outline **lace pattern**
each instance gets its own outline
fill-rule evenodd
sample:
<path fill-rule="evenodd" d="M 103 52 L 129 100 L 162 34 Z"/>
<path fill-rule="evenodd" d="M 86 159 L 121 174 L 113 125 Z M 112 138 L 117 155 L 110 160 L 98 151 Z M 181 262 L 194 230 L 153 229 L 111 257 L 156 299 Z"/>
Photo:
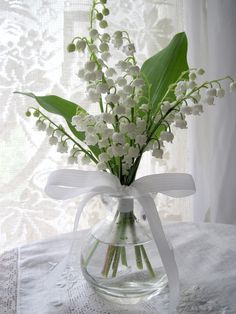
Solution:
<path fill-rule="evenodd" d="M 0 257 L 0 313 L 3 314 L 16 314 L 17 300 L 17 267 L 18 255 L 18 251 L 17 249 L 6 252 L 1 256 Z"/>

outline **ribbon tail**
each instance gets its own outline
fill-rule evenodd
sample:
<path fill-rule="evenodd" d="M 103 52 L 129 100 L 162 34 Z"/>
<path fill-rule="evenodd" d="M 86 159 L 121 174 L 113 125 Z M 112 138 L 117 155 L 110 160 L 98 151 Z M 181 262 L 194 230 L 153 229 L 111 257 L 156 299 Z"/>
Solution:
<path fill-rule="evenodd" d="M 147 219 L 149 223 L 152 234 L 157 247 L 164 267 L 167 274 L 170 293 L 170 297 L 169 312 L 171 314 L 175 313 L 179 298 L 179 277 L 178 270 L 174 255 L 173 248 L 169 246 L 169 244 L 166 238 L 161 222 L 155 203 L 152 197 L 148 195 L 147 195 L 136 198 L 142 206 L 145 212 Z"/>

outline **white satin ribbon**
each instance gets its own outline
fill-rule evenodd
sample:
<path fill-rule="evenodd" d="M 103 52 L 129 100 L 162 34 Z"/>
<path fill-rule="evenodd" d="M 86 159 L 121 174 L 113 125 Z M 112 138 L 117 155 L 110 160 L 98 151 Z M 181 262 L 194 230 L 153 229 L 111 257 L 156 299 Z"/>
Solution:
<path fill-rule="evenodd" d="M 169 312 L 173 314 L 178 304 L 179 290 L 179 282 L 178 269 L 176 263 L 172 246 L 167 240 L 165 236 L 155 203 L 150 193 L 162 193 L 174 197 L 183 197 L 191 195 L 195 192 L 195 185 L 192 176 L 188 174 L 174 173 L 147 175 L 136 180 L 129 186 L 121 186 L 119 179 L 115 176 L 106 172 L 94 171 L 84 171 L 68 169 L 63 169 L 52 172 L 49 177 L 45 190 L 46 194 L 54 199 L 63 200 L 73 198 L 85 193 L 88 194 L 80 204 L 76 216 L 74 226 L 74 233 L 77 229 L 80 216 L 87 202 L 93 197 L 98 194 L 106 194 L 125 197 L 130 196 L 137 199 L 144 211 L 148 220 L 152 234 L 160 255 L 162 262 L 168 277 L 170 293 L 170 301 Z"/>

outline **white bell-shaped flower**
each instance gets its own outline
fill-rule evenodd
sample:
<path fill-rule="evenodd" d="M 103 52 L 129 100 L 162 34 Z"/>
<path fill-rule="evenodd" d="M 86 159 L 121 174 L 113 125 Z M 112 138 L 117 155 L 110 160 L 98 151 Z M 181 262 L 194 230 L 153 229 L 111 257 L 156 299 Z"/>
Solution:
<path fill-rule="evenodd" d="M 136 126 L 140 133 L 143 133 L 146 129 L 146 121 L 143 119 L 138 118 L 136 122 Z"/>
<path fill-rule="evenodd" d="M 86 41 L 84 40 L 78 40 L 76 44 L 76 47 L 79 52 L 84 52 L 84 51 L 86 47 Z"/>
<path fill-rule="evenodd" d="M 58 142 L 58 138 L 55 136 L 51 136 L 49 139 L 49 144 L 52 145 L 56 145 Z"/>
<path fill-rule="evenodd" d="M 182 106 L 180 109 L 181 113 L 188 115 L 190 115 L 192 112 L 192 107 L 188 106 Z"/>
<path fill-rule="evenodd" d="M 39 131 L 45 131 L 47 127 L 46 123 L 42 122 L 44 121 L 38 120 L 37 119 L 36 126 Z"/>
<path fill-rule="evenodd" d="M 73 156 L 69 156 L 67 161 L 69 165 L 70 164 L 76 164 L 78 160 L 77 157 Z"/>
<path fill-rule="evenodd" d="M 103 139 L 99 140 L 98 144 L 99 148 L 105 148 L 109 146 L 110 145 L 108 139 Z"/>
<path fill-rule="evenodd" d="M 123 106 L 121 105 L 117 105 L 119 106 L 116 106 L 113 110 L 114 113 L 118 115 L 125 115 L 126 111 L 126 108 Z"/>
<path fill-rule="evenodd" d="M 135 47 L 136 46 L 132 43 L 130 43 L 128 44 L 123 47 L 123 51 L 127 56 L 131 56 L 136 52 Z"/>
<path fill-rule="evenodd" d="M 120 157 L 124 155 L 124 150 L 122 145 L 112 145 L 112 151 L 114 156 L 116 157 Z"/>
<path fill-rule="evenodd" d="M 135 79 L 132 83 L 132 85 L 136 87 L 141 88 L 146 85 L 145 84 L 145 83 L 143 79 L 142 78 L 139 78 Z"/>
<path fill-rule="evenodd" d="M 111 55 L 110 52 L 106 51 L 108 52 L 103 52 L 101 55 L 101 59 L 105 61 L 106 62 L 110 59 Z"/>
<path fill-rule="evenodd" d="M 90 164 L 91 161 L 88 155 L 85 154 L 81 159 L 81 163 L 84 165 L 86 165 Z"/>
<path fill-rule="evenodd" d="M 95 81 L 96 79 L 96 73 L 94 72 L 86 72 L 84 76 L 85 81 L 90 82 L 91 81 Z"/>
<path fill-rule="evenodd" d="M 110 113 L 103 113 L 102 116 L 102 120 L 107 123 L 111 124 L 114 123 L 114 119 L 115 121 L 114 116 L 115 115 L 113 115 Z"/>
<path fill-rule="evenodd" d="M 96 79 L 97 80 L 102 80 L 103 75 L 103 71 L 99 69 L 95 71 Z"/>
<path fill-rule="evenodd" d="M 232 82 L 230 85 L 230 91 L 233 92 L 231 91 L 236 91 L 236 82 Z"/>
<path fill-rule="evenodd" d="M 209 95 L 210 96 L 206 96 L 204 100 L 205 103 L 209 105 L 214 105 L 214 97 Z"/>
<path fill-rule="evenodd" d="M 187 85 L 188 89 L 194 89 L 197 85 L 195 81 L 189 81 Z"/>
<path fill-rule="evenodd" d="M 114 68 L 108 68 L 105 73 L 107 77 L 111 77 L 116 74 L 116 72 Z"/>
<path fill-rule="evenodd" d="M 174 137 L 173 133 L 168 131 L 162 131 L 160 135 L 160 139 L 163 141 L 170 142 L 172 142 Z"/>
<path fill-rule="evenodd" d="M 99 48 L 101 52 L 101 53 L 109 51 L 109 45 L 107 43 L 103 42 L 99 45 Z"/>
<path fill-rule="evenodd" d="M 209 88 L 208 90 L 207 88 L 206 95 L 211 96 L 216 96 L 217 92 L 218 91 L 214 88 Z"/>
<path fill-rule="evenodd" d="M 85 74 L 85 70 L 84 69 L 80 69 L 78 72 L 78 77 L 82 79 L 83 79 Z"/>
<path fill-rule="evenodd" d="M 129 85 L 125 85 L 127 86 L 124 86 L 123 90 L 126 94 L 131 95 L 132 95 L 133 91 L 133 87 Z"/>
<path fill-rule="evenodd" d="M 110 160 L 110 158 L 109 154 L 108 154 L 104 152 L 100 154 L 99 157 L 99 161 L 102 162 L 106 162 Z"/>
<path fill-rule="evenodd" d="M 95 44 L 91 44 L 90 43 L 89 48 L 91 51 L 92 52 L 96 54 L 97 52 L 98 54 L 98 48 Z"/>
<path fill-rule="evenodd" d="M 193 81 L 196 80 L 197 77 L 195 72 L 191 72 L 189 75 L 189 79 Z"/>
<path fill-rule="evenodd" d="M 110 78 L 109 77 L 106 81 L 109 87 L 110 88 L 114 86 L 115 85 L 114 81 Z"/>
<path fill-rule="evenodd" d="M 223 88 L 220 88 L 216 89 L 216 96 L 220 98 L 223 98 L 225 95 L 225 90 Z"/>
<path fill-rule="evenodd" d="M 97 135 L 95 134 L 86 134 L 85 141 L 87 145 L 95 145 L 97 144 L 99 139 Z"/>
<path fill-rule="evenodd" d="M 197 104 L 193 106 L 192 109 L 192 114 L 194 115 L 198 115 L 203 112 L 203 106 L 201 104 Z"/>
<path fill-rule="evenodd" d="M 129 108 L 134 108 L 136 104 L 135 100 L 131 97 L 129 97 L 125 99 L 125 105 Z"/>
<path fill-rule="evenodd" d="M 107 83 L 100 83 L 97 85 L 97 89 L 96 89 L 98 93 L 104 94 L 108 92 L 109 91 L 109 87 Z"/>
<path fill-rule="evenodd" d="M 163 113 L 164 114 L 168 112 L 171 108 L 172 107 L 170 102 L 168 101 L 164 101 L 162 104 L 161 109 Z"/>
<path fill-rule="evenodd" d="M 112 139 L 114 143 L 123 144 L 125 144 L 125 139 L 123 134 L 121 133 L 116 132 L 112 135 Z"/>
<path fill-rule="evenodd" d="M 137 135 L 135 138 L 135 142 L 136 144 L 141 146 L 145 145 L 147 140 L 147 136 L 145 135 Z"/>
<path fill-rule="evenodd" d="M 163 157 L 163 150 L 160 148 L 154 148 L 152 152 L 152 156 L 156 158 L 162 159 Z"/>
<path fill-rule="evenodd" d="M 99 34 L 97 30 L 95 29 L 91 29 L 89 33 L 90 37 L 94 40 L 98 38 Z"/>
<path fill-rule="evenodd" d="M 121 87 L 126 85 L 127 84 L 127 80 L 123 77 L 118 77 L 116 82 L 117 82 L 118 85 L 121 86 Z"/>
<path fill-rule="evenodd" d="M 106 99 L 107 103 L 111 103 L 115 104 L 118 103 L 120 96 L 116 94 L 111 94 L 107 95 L 105 99 Z"/>
<path fill-rule="evenodd" d="M 125 70 L 129 69 L 130 65 L 127 61 L 120 60 L 116 65 L 116 67 L 120 69 L 122 71 L 127 71 Z"/>
<path fill-rule="evenodd" d="M 200 93 L 196 92 L 197 93 L 194 93 L 191 95 L 197 103 L 198 102 L 201 100 L 201 96 Z"/>
<path fill-rule="evenodd" d="M 128 151 L 128 157 L 133 158 L 137 158 L 138 157 L 140 152 L 138 147 L 130 147 Z"/>
<path fill-rule="evenodd" d="M 68 147 L 67 142 L 59 142 L 57 147 L 57 151 L 61 153 L 67 153 L 68 151 Z"/>
<path fill-rule="evenodd" d="M 140 72 L 140 70 L 139 66 L 135 65 L 131 66 L 130 65 L 128 72 L 129 75 L 133 76 L 137 76 Z"/>
<path fill-rule="evenodd" d="M 90 72 L 93 72 L 94 71 L 96 67 L 96 63 L 93 61 L 89 61 L 85 63 L 85 69 Z"/>
<path fill-rule="evenodd" d="M 49 137 L 50 136 L 53 134 L 54 130 L 54 128 L 50 126 L 46 129 L 46 132 Z"/>
<path fill-rule="evenodd" d="M 187 122 L 185 120 L 181 119 L 177 120 L 175 122 L 175 127 L 182 129 L 186 129 L 187 127 Z"/>

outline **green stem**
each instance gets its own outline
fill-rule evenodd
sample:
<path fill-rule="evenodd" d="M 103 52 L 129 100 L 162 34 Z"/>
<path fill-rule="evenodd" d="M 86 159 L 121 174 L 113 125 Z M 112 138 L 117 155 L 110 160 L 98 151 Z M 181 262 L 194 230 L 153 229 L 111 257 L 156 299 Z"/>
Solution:
<path fill-rule="evenodd" d="M 140 245 L 136 245 L 135 248 L 136 264 L 138 269 L 143 269 L 143 266 L 141 252 L 141 247 Z"/>
<path fill-rule="evenodd" d="M 143 245 L 140 246 L 140 247 L 142 255 L 143 255 L 143 259 L 150 274 L 153 278 L 156 276 L 156 275 L 149 260 L 145 249 Z"/>
<path fill-rule="evenodd" d="M 122 248 L 121 246 L 121 261 L 122 265 L 126 266 L 127 268 L 128 266 L 126 253 L 126 249 L 124 245 Z"/>
<path fill-rule="evenodd" d="M 97 239 L 94 245 L 90 251 L 90 252 L 84 262 L 84 265 L 86 268 L 93 255 L 95 251 L 96 250 L 99 243 L 99 239 L 98 241 Z"/>
<path fill-rule="evenodd" d="M 117 276 L 116 275 L 118 270 L 118 268 L 120 257 L 121 251 L 121 247 L 117 246 L 119 247 L 114 247 L 116 248 L 115 253 L 115 254 L 112 267 L 113 270 L 112 275 L 113 278 Z"/>
<path fill-rule="evenodd" d="M 111 265 L 113 257 L 116 251 L 116 247 L 112 245 L 109 245 L 106 256 L 105 260 L 104 269 L 103 267 L 102 273 L 104 277 L 108 277 L 108 275 Z"/>

